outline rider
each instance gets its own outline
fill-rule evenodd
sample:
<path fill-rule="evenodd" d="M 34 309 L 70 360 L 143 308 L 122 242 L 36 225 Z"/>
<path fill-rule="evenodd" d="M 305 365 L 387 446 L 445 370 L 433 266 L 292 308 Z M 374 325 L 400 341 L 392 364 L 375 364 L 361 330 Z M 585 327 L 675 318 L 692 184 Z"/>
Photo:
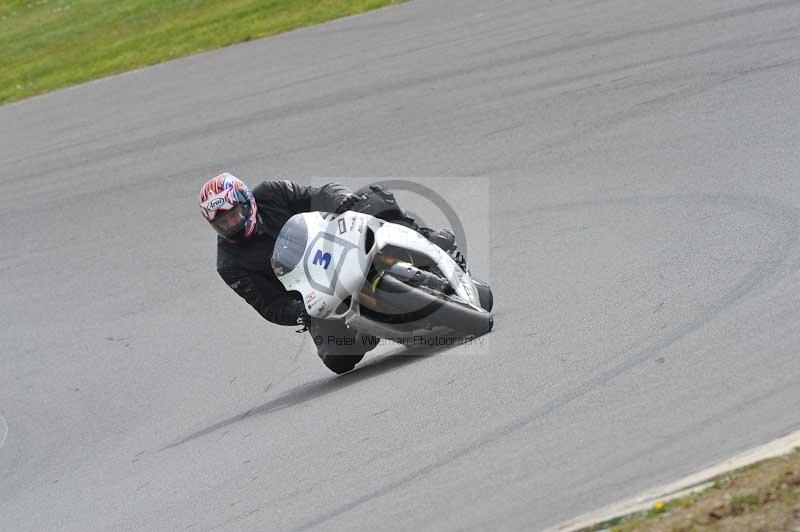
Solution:
<path fill-rule="evenodd" d="M 328 367 L 338 373 L 349 371 L 377 344 L 377 338 L 359 338 L 340 321 L 311 319 L 306 315 L 304 303 L 299 293 L 286 291 L 269 266 L 277 236 L 287 221 L 295 214 L 316 211 L 342 213 L 352 209 L 365 195 L 355 195 L 343 185 L 331 183 L 319 187 L 305 186 L 286 180 L 264 181 L 251 191 L 244 182 L 229 173 L 223 173 L 206 182 L 200 191 L 200 207 L 205 218 L 217 232 L 217 271 L 226 283 L 267 320 L 278 325 L 302 325 L 309 330 L 317 346 L 319 356 Z M 465 266 L 463 259 L 457 251 L 453 233 L 447 229 L 438 231 L 417 227 L 411 219 L 404 219 L 427 238 L 450 253 Z M 393 195 L 377 186 L 371 186 L 376 198 L 388 198 L 395 205 Z"/>

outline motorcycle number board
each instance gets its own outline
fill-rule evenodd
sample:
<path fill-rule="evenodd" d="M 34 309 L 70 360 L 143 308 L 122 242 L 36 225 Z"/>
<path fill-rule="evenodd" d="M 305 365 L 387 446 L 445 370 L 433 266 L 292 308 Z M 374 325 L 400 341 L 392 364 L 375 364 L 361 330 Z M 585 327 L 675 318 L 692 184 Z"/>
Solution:
<path fill-rule="evenodd" d="M 321 292 L 331 295 L 335 293 L 340 272 L 348 252 L 355 247 L 352 243 L 329 233 L 319 233 L 313 240 L 311 244 L 307 249 L 307 254 L 305 258 L 305 272 L 310 285 Z"/>

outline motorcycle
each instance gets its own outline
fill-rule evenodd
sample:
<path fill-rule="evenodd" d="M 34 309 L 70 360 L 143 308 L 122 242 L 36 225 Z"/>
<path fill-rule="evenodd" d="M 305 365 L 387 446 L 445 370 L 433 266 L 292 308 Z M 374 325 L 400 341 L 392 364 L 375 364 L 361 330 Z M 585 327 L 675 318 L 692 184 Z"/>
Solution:
<path fill-rule="evenodd" d="M 309 317 L 326 320 L 341 320 L 360 335 L 368 335 L 395 342 L 409 348 L 430 346 L 432 339 L 459 339 L 475 337 L 488 333 L 493 328 L 493 295 L 490 287 L 466 271 L 446 252 L 413 229 L 363 212 L 348 211 L 341 214 L 310 212 L 294 215 L 284 226 L 277 239 L 271 262 L 274 273 L 287 290 L 300 292 Z"/>

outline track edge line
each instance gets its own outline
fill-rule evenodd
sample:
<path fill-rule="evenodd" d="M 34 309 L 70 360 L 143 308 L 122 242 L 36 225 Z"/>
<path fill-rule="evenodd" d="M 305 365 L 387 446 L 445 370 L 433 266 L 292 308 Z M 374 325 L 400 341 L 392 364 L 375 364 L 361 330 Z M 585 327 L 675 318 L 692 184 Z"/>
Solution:
<path fill-rule="evenodd" d="M 748 466 L 758 462 L 787 454 L 800 446 L 800 429 L 787 435 L 760 446 L 747 450 L 679 480 L 648 490 L 636 496 L 585 514 L 545 530 L 545 532 L 576 532 L 611 520 L 617 517 L 628 515 L 649 509 L 658 501 L 666 502 L 686 495 L 707 485 L 712 479 L 728 472 Z"/>

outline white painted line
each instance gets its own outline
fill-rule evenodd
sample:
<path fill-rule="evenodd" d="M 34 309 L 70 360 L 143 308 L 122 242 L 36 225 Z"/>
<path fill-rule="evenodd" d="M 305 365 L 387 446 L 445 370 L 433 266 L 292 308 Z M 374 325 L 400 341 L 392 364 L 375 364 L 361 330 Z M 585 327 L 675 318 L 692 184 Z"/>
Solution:
<path fill-rule="evenodd" d="M 573 532 L 617 518 L 649 509 L 658 501 L 666 502 L 689 494 L 710 487 L 709 481 L 714 478 L 733 470 L 748 466 L 760 461 L 784 455 L 800 446 L 800 430 L 756 448 L 744 452 L 677 481 L 652 489 L 632 498 L 589 513 L 566 522 L 549 529 L 545 532 Z"/>
<path fill-rule="evenodd" d="M 4 417 L 0 414 L 0 421 L 2 424 L 3 429 L 4 429 L 1 437 L 0 438 L 0 448 L 1 450 L 6 441 L 8 435 L 9 429 L 8 425 Z"/>

